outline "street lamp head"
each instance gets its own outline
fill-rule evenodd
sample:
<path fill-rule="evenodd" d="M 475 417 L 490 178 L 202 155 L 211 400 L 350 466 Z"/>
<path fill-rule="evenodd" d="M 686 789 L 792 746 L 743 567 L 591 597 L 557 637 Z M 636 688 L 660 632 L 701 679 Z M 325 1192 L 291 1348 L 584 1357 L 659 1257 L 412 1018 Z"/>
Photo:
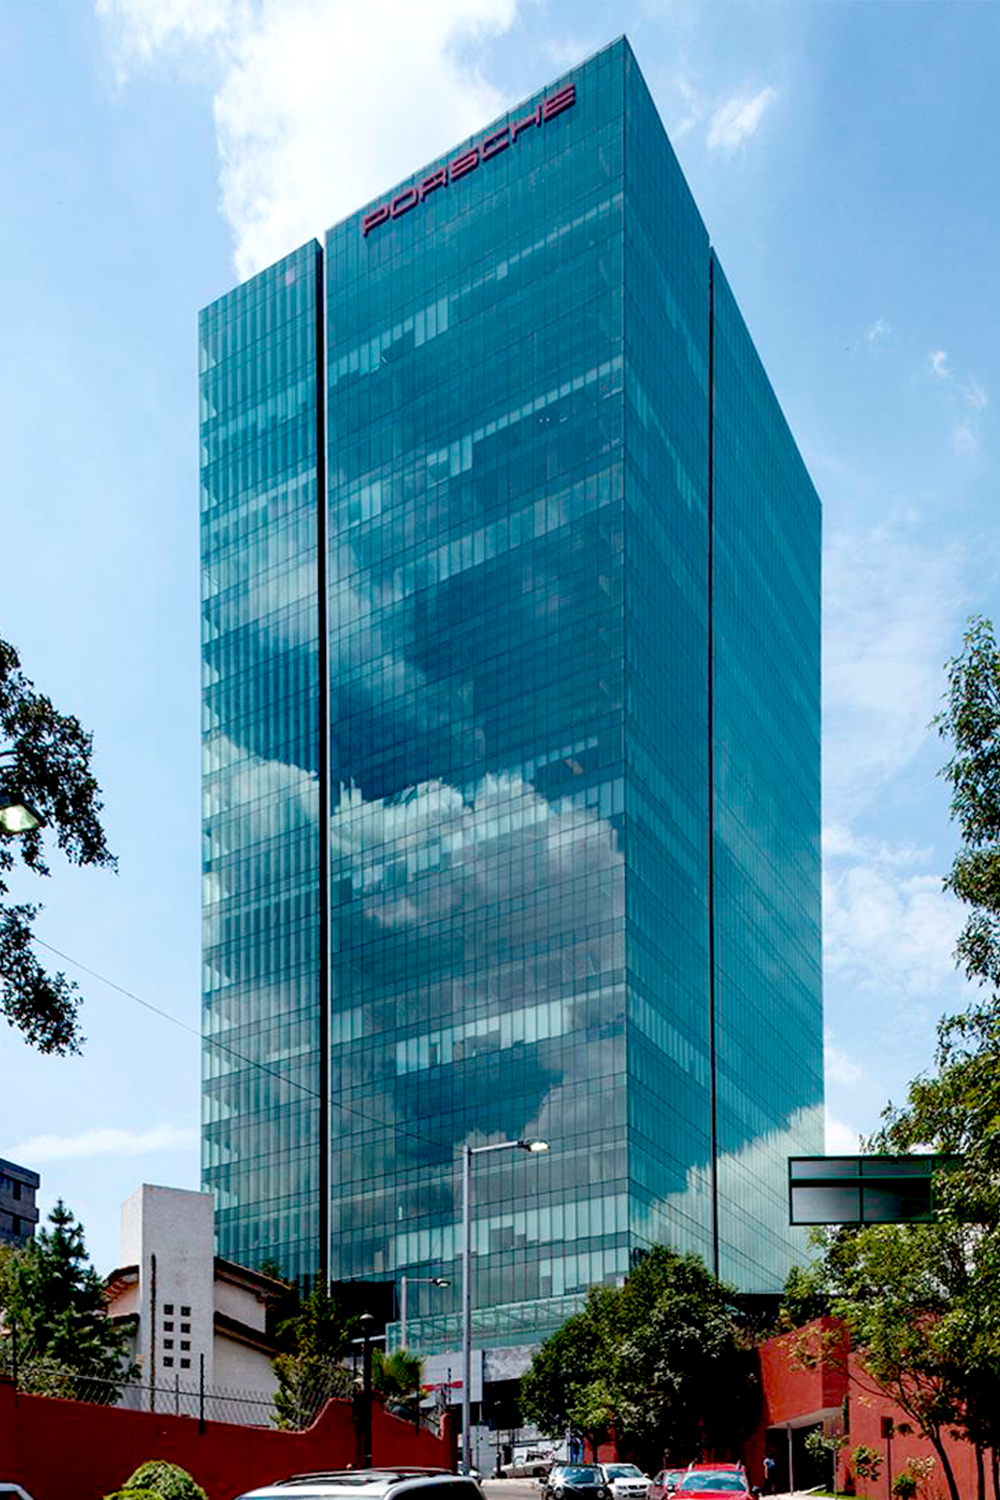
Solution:
<path fill-rule="evenodd" d="M 436 1277 L 431 1279 L 431 1284 L 440 1287 L 447 1287 L 451 1285 L 450 1280 L 446 1278 Z"/>
<path fill-rule="evenodd" d="M 43 826 L 44 820 L 39 813 L 21 798 L 8 795 L 0 794 L 0 831 L 13 835 L 25 834 Z"/>
<path fill-rule="evenodd" d="M 520 1140 L 516 1143 L 520 1148 L 531 1153 L 535 1153 L 546 1152 L 550 1149 L 548 1141 L 542 1140 Z"/>

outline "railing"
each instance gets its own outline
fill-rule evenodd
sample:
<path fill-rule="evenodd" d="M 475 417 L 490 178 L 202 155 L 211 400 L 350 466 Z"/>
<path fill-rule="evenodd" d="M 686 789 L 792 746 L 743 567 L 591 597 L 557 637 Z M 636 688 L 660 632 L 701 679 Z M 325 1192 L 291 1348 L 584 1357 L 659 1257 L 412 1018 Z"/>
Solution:
<path fill-rule="evenodd" d="M 179 1372 L 151 1383 L 138 1367 L 122 1364 L 116 1372 L 112 1360 L 94 1366 L 66 1362 L 24 1343 L 8 1332 L 0 1332 L 0 1371 L 21 1393 L 66 1399 L 97 1405 L 194 1417 L 202 1424 L 208 1421 L 293 1430 L 309 1428 L 329 1400 L 359 1398 L 359 1383 L 352 1371 L 333 1362 L 321 1368 L 286 1369 L 285 1382 L 272 1393 L 250 1389 L 206 1385 L 201 1370 L 195 1378 L 181 1379 Z M 440 1410 L 417 1409 L 416 1401 L 387 1401 L 386 1411 L 436 1435 L 440 1436 Z"/>
<path fill-rule="evenodd" d="M 10 1379 L 19 1392 L 78 1401 L 90 1404 L 197 1417 L 201 1423 L 209 1420 L 246 1425 L 275 1426 L 278 1418 L 273 1396 L 260 1390 L 207 1386 L 200 1376 L 182 1381 L 177 1373 L 173 1379 L 145 1380 L 139 1368 L 123 1364 L 117 1372 L 111 1359 L 96 1365 L 69 1363 L 23 1343 L 8 1333 L 0 1337 L 0 1373 Z"/>

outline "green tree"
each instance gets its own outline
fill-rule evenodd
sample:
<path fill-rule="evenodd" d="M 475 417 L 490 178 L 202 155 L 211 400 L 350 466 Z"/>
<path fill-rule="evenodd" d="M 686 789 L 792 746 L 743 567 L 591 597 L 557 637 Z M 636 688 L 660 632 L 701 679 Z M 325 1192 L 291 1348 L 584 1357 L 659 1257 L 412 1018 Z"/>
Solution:
<path fill-rule="evenodd" d="M 945 885 L 971 909 L 955 953 L 970 979 L 997 988 L 1000 984 L 1000 655 L 991 621 L 974 615 L 965 632 L 962 653 L 947 664 L 948 686 L 946 709 L 934 721 L 941 735 L 951 742 L 952 754 L 942 773 L 952 787 L 951 812 L 959 827 L 962 843 Z"/>
<path fill-rule="evenodd" d="M 598 1377 L 577 1389 L 569 1413 L 571 1428 L 578 1432 L 590 1443 L 592 1459 L 596 1462 L 599 1444 L 614 1431 L 616 1412 L 616 1397 L 608 1380 Z"/>
<path fill-rule="evenodd" d="M 5 797 L 26 800 L 41 816 L 67 860 L 78 865 L 115 867 L 100 821 L 100 790 L 91 770 L 91 738 L 74 716 L 60 714 L 46 696 L 39 694 L 22 670 L 16 649 L 0 639 L 0 751 L 0 787 Z M 79 1052 L 82 1042 L 78 1016 L 80 1001 L 77 985 L 60 972 L 49 975 L 32 949 L 32 923 L 41 907 L 33 903 L 4 904 L 13 872 L 21 866 L 36 875 L 48 876 L 42 828 L 18 835 L 0 833 L 0 1012 L 28 1043 L 46 1054 Z"/>
<path fill-rule="evenodd" d="M 82 1227 L 60 1199 L 47 1218 L 51 1228 L 44 1228 L 12 1259 L 0 1281 L 6 1342 L 17 1339 L 20 1353 L 19 1380 L 24 1387 L 42 1392 L 113 1399 L 132 1372 L 125 1358 L 126 1330 L 116 1327 L 105 1315 L 104 1284 L 87 1259 Z"/>
<path fill-rule="evenodd" d="M 289 1345 L 287 1352 L 278 1355 L 272 1363 L 280 1384 L 275 1395 L 276 1425 L 282 1428 L 302 1428 L 311 1422 L 326 1400 L 336 1396 L 350 1396 L 354 1386 L 354 1375 L 343 1363 L 357 1329 L 357 1321 L 324 1286 L 318 1286 L 302 1301 L 298 1313 L 278 1331 Z"/>
<path fill-rule="evenodd" d="M 964 1435 L 975 1447 L 978 1474 L 977 1500 L 985 1500 L 984 1454 L 986 1445 L 977 1423 L 987 1420 L 987 1410 L 980 1408 L 979 1386 L 986 1371 L 997 1368 L 990 1331 L 997 1318 L 983 1319 L 986 1306 L 997 1305 L 976 1259 L 982 1236 L 974 1226 L 959 1224 L 878 1225 L 858 1231 L 843 1230 L 827 1235 L 825 1256 L 813 1272 L 826 1289 L 832 1314 L 846 1326 L 861 1375 L 869 1390 L 893 1401 L 936 1450 L 952 1500 L 962 1500 L 944 1441 L 948 1434 Z M 842 1349 L 820 1332 L 804 1331 L 794 1348 L 801 1364 L 842 1361 Z M 979 1341 L 969 1337 L 978 1325 Z"/>
<path fill-rule="evenodd" d="M 602 1286 L 591 1288 L 583 1311 L 572 1316 L 543 1343 L 521 1381 L 519 1403 L 522 1416 L 548 1434 L 562 1433 L 571 1425 L 593 1444 L 604 1439 L 607 1430 L 608 1410 L 604 1412 L 596 1426 L 577 1419 L 585 1414 L 579 1404 L 585 1392 L 599 1373 L 606 1376 L 614 1357 L 613 1312 L 619 1294 L 613 1289 Z"/>
<path fill-rule="evenodd" d="M 567 1321 L 541 1348 L 521 1383 L 521 1413 L 551 1434 L 572 1425 L 594 1444 L 612 1432 L 620 1449 L 655 1464 L 664 1450 L 690 1454 L 728 1451 L 751 1428 L 756 1412 L 758 1393 L 750 1356 L 744 1347 L 735 1312 L 735 1293 L 714 1279 L 696 1256 L 681 1256 L 663 1246 L 653 1248 L 620 1288 L 593 1288 L 583 1311 Z M 725 1404 L 716 1400 L 719 1388 L 728 1391 Z"/>
<path fill-rule="evenodd" d="M 422 1377 L 423 1363 L 420 1357 L 400 1348 L 388 1355 L 382 1349 L 374 1348 L 372 1355 L 372 1382 L 374 1391 L 391 1400 L 402 1400 L 420 1392 Z"/>
<path fill-rule="evenodd" d="M 285 1276 L 278 1262 L 272 1258 L 265 1258 L 260 1264 L 258 1269 L 280 1286 L 281 1290 L 267 1305 L 265 1315 L 266 1332 L 276 1348 L 283 1353 L 294 1352 L 294 1338 L 295 1322 L 301 1307 L 301 1293 L 297 1282 L 289 1281 Z"/>

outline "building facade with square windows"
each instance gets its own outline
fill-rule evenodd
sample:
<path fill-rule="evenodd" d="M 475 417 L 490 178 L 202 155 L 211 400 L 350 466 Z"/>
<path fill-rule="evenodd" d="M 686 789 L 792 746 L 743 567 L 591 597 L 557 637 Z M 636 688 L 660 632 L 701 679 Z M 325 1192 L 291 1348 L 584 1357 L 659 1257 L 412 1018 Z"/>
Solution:
<path fill-rule="evenodd" d="M 22 1247 L 33 1238 L 39 1218 L 39 1212 L 36 1203 L 36 1194 L 40 1185 L 40 1176 L 30 1169 L 0 1158 L 0 1245 Z"/>
<path fill-rule="evenodd" d="M 412 1279 L 409 1341 L 427 1353 L 459 1347 L 462 1145 L 534 1136 L 550 1141 L 547 1155 L 502 1152 L 476 1162 L 472 1232 L 475 1343 L 487 1349 L 533 1344 L 576 1309 L 590 1284 L 621 1279 L 645 1246 L 662 1241 L 695 1253 L 745 1291 L 776 1291 L 803 1243 L 787 1223 L 786 1158 L 822 1150 L 820 911 L 820 505 L 629 47 L 622 38 L 408 180 L 203 310 L 200 320 L 204 707 L 204 1185 L 215 1192 L 220 1253 L 248 1266 L 273 1258 L 287 1275 Z"/>

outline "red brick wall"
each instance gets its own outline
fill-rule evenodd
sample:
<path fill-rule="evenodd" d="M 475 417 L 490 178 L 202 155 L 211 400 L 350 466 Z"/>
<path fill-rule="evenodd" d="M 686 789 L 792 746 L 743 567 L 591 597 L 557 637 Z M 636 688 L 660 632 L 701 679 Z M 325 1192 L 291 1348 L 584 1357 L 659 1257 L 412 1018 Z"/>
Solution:
<path fill-rule="evenodd" d="M 167 1459 L 190 1471 L 212 1500 L 233 1500 L 245 1490 L 293 1473 L 356 1463 L 356 1440 L 350 1402 L 330 1402 L 310 1429 L 300 1433 L 208 1422 L 202 1434 L 196 1418 L 125 1410 L 15 1393 L 10 1381 L 0 1380 L 0 1480 L 17 1482 L 37 1500 L 98 1500 L 118 1487 L 144 1460 Z M 439 1440 L 388 1414 L 375 1402 L 372 1421 L 373 1462 L 452 1467 L 452 1449 L 449 1434 Z"/>

